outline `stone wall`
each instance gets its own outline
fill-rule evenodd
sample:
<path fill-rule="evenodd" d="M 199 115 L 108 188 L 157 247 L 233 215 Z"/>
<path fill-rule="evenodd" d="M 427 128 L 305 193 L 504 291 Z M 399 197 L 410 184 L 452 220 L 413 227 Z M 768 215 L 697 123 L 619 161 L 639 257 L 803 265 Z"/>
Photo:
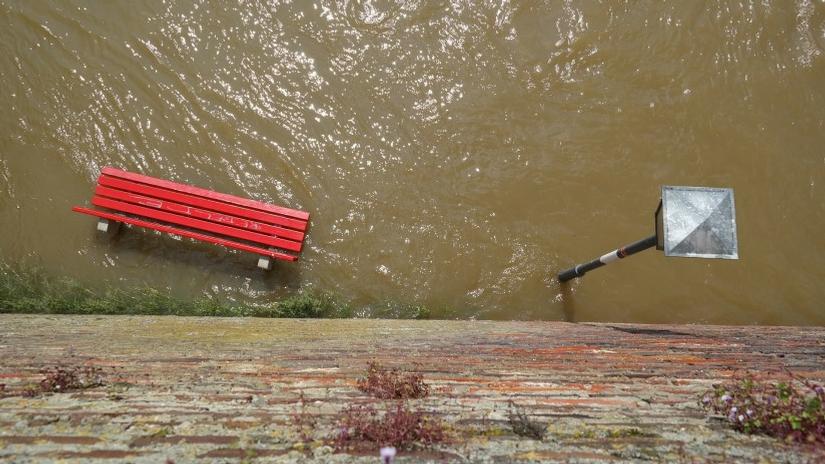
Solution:
<path fill-rule="evenodd" d="M 106 386 L 30 397 L 10 396 L 0 399 L 0 461 L 25 462 L 117 459 L 132 462 L 187 462 L 198 460 L 224 462 L 378 462 L 378 448 L 339 453 L 328 445 L 343 407 L 375 401 L 355 388 L 369 361 L 420 372 L 431 386 L 431 396 L 410 403 L 440 417 L 448 427 L 451 443 L 400 453 L 397 462 L 445 461 L 466 462 L 544 461 L 549 462 L 823 462 L 825 456 L 815 449 L 733 432 L 721 420 L 708 417 L 697 405 L 701 393 L 716 383 L 748 370 L 766 378 L 783 378 L 785 368 L 810 378 L 825 379 L 825 328 L 657 326 L 544 322 L 417 321 L 397 320 L 294 320 L 148 317 L 0 315 L 0 382 L 8 395 L 39 381 L 41 368 L 56 366 L 100 366 L 104 371 Z M 541 442 L 514 434 L 507 419 L 513 404 L 547 429 Z M 295 420 L 316 424 L 307 441 L 299 438 Z"/>

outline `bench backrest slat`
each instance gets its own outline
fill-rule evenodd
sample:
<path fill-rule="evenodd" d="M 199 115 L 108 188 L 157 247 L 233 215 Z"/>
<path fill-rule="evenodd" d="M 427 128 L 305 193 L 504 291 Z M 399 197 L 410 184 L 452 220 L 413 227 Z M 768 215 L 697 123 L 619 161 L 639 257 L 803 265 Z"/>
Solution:
<path fill-rule="evenodd" d="M 106 175 L 101 175 L 97 183 L 104 186 L 188 205 L 257 221 L 285 227 L 301 231 L 306 231 L 307 221 L 296 219 L 235 205 L 198 196 L 178 192 Z"/>
<path fill-rule="evenodd" d="M 304 221 L 308 221 L 309 217 L 309 213 L 302 211 L 281 207 L 257 201 L 186 185 L 129 172 L 109 167 L 107 167 L 102 170 L 103 175 L 119 178 L 183 193 L 219 201 L 226 203 L 271 213 Z"/>
<path fill-rule="evenodd" d="M 296 230 L 288 229 L 212 211 L 202 209 L 154 197 L 146 196 L 104 186 L 98 185 L 95 190 L 96 195 L 143 206 L 162 210 L 182 215 L 240 228 L 301 242 L 304 238 L 304 233 Z"/>
<path fill-rule="evenodd" d="M 292 251 L 299 252 L 302 247 L 302 242 L 297 242 L 238 228 L 155 209 L 95 195 L 92 199 L 93 205 L 140 216 L 159 220 L 170 223 L 194 228 L 205 231 L 277 247 Z"/>

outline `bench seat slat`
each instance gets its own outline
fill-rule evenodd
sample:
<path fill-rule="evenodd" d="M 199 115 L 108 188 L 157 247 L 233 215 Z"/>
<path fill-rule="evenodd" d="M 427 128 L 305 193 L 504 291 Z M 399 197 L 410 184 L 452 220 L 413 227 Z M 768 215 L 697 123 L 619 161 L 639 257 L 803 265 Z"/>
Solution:
<path fill-rule="evenodd" d="M 110 188 L 98 185 L 95 190 L 95 194 L 105 197 L 186 216 L 261 233 L 268 234 L 300 242 L 305 237 L 302 232 L 278 227 L 220 213 L 201 209 L 191 206 Z"/>
<path fill-rule="evenodd" d="M 292 251 L 299 252 L 302 246 L 302 242 L 296 242 L 271 236 L 197 219 L 142 206 L 132 204 L 95 195 L 92 199 L 93 205 L 148 218 L 159 220 L 170 223 L 194 228 L 209 232 L 277 247 Z"/>
<path fill-rule="evenodd" d="M 285 227 L 303 232 L 307 230 L 307 221 L 278 215 L 218 201 L 165 189 L 105 175 L 101 175 L 98 181 L 99 185 L 180 203 L 256 221 Z"/>
<path fill-rule="evenodd" d="M 115 213 L 106 212 L 82 207 L 73 207 L 72 211 L 121 222 L 189 238 L 195 239 L 236 249 L 287 261 L 296 261 L 298 257 L 276 251 L 258 247 L 184 229 L 182 229 L 139 219 Z"/>
<path fill-rule="evenodd" d="M 200 188 L 129 172 L 109 167 L 105 167 L 102 171 L 102 174 L 129 180 L 166 189 L 198 196 L 237 205 L 281 215 L 301 220 L 308 221 L 309 217 L 309 213 L 302 211 L 281 207 L 257 201 L 212 191 Z"/>

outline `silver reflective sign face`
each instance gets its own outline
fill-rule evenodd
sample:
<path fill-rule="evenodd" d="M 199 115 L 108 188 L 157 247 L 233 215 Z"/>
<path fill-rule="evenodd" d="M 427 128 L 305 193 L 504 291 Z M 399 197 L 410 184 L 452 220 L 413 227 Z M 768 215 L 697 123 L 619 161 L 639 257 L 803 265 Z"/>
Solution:
<path fill-rule="evenodd" d="M 738 259 L 738 251 L 733 190 L 720 188 L 686 187 L 663 186 L 662 190 L 664 246 L 665 256 L 713 258 Z"/>

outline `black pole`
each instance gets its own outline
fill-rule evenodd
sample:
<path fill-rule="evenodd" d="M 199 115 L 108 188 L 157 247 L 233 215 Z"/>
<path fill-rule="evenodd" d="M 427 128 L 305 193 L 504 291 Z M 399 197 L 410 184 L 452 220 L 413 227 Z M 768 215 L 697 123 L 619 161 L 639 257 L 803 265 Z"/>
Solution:
<path fill-rule="evenodd" d="M 656 246 L 658 238 L 654 235 L 613 251 L 587 263 L 578 265 L 562 272 L 557 277 L 562 284 L 574 278 L 583 276 L 588 272 L 611 262 L 621 259 L 652 247 Z"/>

